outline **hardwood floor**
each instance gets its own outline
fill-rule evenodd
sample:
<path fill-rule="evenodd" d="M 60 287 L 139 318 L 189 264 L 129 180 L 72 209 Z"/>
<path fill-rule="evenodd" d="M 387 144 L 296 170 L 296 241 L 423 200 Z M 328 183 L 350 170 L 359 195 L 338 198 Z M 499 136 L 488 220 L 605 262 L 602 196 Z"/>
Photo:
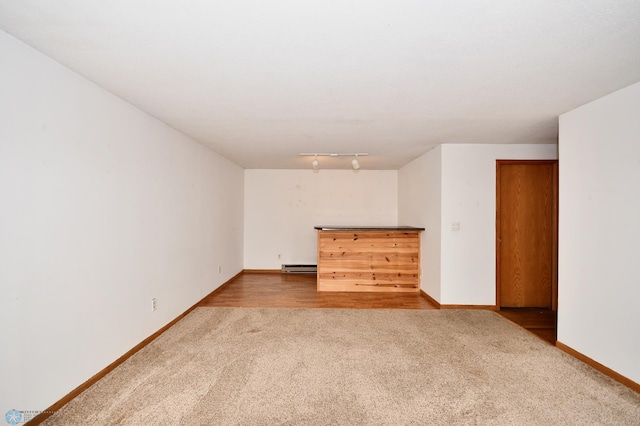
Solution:
<path fill-rule="evenodd" d="M 249 273 L 245 272 L 204 299 L 199 306 L 208 307 L 267 307 L 290 308 L 343 308 L 366 309 L 439 309 L 417 293 L 361 293 L 339 292 L 316 292 L 316 274 Z M 498 313 L 552 344 L 556 342 L 556 312 L 550 311 L 523 309 L 502 309 Z"/>
<path fill-rule="evenodd" d="M 323 308 L 390 309 L 438 309 L 417 293 L 373 293 L 331 292 L 316 292 L 316 274 L 249 273 L 243 273 L 225 287 L 204 299 L 200 306 L 253 307 Z"/>
<path fill-rule="evenodd" d="M 557 312 L 550 310 L 533 309 L 523 308 L 504 308 L 497 312 L 508 319 L 535 334 L 542 339 L 555 346 L 557 336 Z"/>

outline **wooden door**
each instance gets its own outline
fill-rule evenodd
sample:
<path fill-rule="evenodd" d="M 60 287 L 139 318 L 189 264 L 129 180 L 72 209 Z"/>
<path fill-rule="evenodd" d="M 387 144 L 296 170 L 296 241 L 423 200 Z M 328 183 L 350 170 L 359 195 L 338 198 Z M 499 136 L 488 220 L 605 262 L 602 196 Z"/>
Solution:
<path fill-rule="evenodd" d="M 557 161 L 514 161 L 498 160 L 497 165 L 497 299 L 498 307 L 538 308 L 556 309 L 557 301 Z"/>

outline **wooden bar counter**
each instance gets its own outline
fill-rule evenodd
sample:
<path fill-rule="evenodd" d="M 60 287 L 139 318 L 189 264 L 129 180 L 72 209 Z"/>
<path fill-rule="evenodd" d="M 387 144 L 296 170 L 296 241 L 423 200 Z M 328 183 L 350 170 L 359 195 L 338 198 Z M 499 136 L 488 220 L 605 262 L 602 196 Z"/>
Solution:
<path fill-rule="evenodd" d="M 318 252 L 317 291 L 368 292 L 420 292 L 420 233 L 424 228 L 402 226 L 388 227 L 335 227 L 315 226 L 318 233 Z"/>

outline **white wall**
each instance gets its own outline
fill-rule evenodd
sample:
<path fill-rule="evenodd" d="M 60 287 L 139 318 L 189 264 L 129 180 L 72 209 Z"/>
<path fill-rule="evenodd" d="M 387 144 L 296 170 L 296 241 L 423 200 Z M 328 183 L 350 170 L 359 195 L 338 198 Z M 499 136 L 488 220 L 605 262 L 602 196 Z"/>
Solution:
<path fill-rule="evenodd" d="M 442 187 L 441 176 L 441 161 L 442 149 L 439 145 L 400 169 L 398 175 L 398 210 L 399 224 L 413 226 L 424 227 L 425 231 L 421 233 L 421 289 L 437 301 L 441 301 L 441 191 Z"/>
<path fill-rule="evenodd" d="M 640 284 L 639 260 L 640 222 L 640 82 L 560 116 L 560 170 L 559 294 L 558 333 L 559 341 L 636 382 L 640 383 Z"/>
<path fill-rule="evenodd" d="M 495 305 L 496 298 L 495 255 L 496 159 L 557 159 L 557 145 L 446 144 L 425 154 L 399 171 L 399 217 L 401 221 L 414 220 L 420 225 L 426 227 L 422 265 L 423 269 L 422 289 L 441 304 L 480 305 Z M 460 231 L 451 231 L 452 222 L 460 223 Z M 440 230 L 428 229 L 440 225 Z"/>
<path fill-rule="evenodd" d="M 0 319 L 3 348 L 0 358 L 0 410 L 43 410 L 142 341 L 242 269 L 243 170 L 233 164 L 0 31 L 0 204 Z M 158 298 L 158 311 L 151 313 L 151 297 Z M 222 275 L 217 272 L 217 264 L 222 265 Z"/>
<path fill-rule="evenodd" d="M 280 269 L 282 264 L 317 264 L 316 225 L 397 225 L 397 171 L 343 170 L 323 170 L 315 171 L 310 170 L 245 170 L 245 216 L 244 269 Z"/>
<path fill-rule="evenodd" d="M 441 250 L 442 262 L 442 304 L 496 305 L 495 251 L 496 187 L 496 159 L 557 159 L 557 145 L 514 145 L 488 144 L 484 145 L 466 144 L 447 144 L 442 146 L 442 246 Z M 451 231 L 452 222 L 460 222 L 460 231 Z"/>

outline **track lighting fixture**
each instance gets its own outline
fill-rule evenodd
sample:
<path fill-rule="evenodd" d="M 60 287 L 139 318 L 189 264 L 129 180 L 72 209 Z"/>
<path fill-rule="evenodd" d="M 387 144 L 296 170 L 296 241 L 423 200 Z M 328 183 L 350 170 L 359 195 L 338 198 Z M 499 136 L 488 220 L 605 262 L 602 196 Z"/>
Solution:
<path fill-rule="evenodd" d="M 320 163 L 318 159 L 319 156 L 332 157 L 347 156 L 351 156 L 355 157 L 351 162 L 351 166 L 354 171 L 359 170 L 361 166 L 358 159 L 359 156 L 367 156 L 369 153 L 300 153 L 300 156 L 313 156 L 314 158 L 311 163 L 313 170 L 319 170 L 320 166 Z"/>

